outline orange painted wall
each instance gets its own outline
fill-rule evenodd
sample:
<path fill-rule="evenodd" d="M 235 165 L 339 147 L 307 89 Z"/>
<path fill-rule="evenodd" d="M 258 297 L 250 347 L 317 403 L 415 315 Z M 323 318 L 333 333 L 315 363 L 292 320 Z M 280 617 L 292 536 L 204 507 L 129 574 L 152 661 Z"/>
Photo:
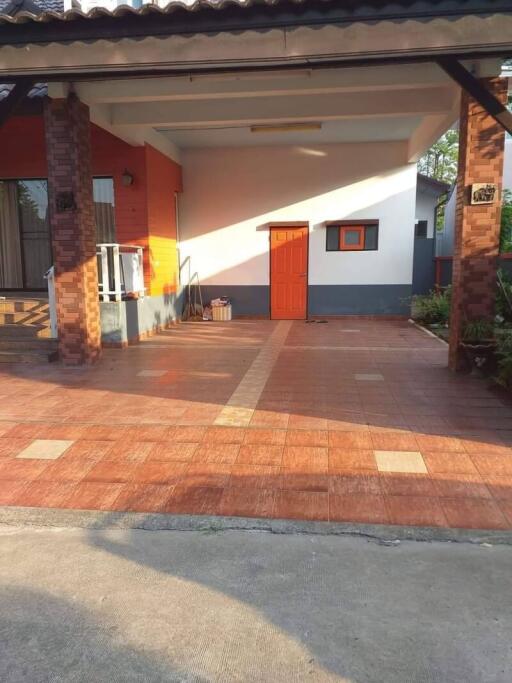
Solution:
<path fill-rule="evenodd" d="M 149 265 L 151 277 L 151 295 L 171 294 L 177 291 L 179 278 L 178 269 L 176 212 L 175 208 L 175 192 L 181 191 L 181 167 L 155 149 L 146 144 L 145 148 L 146 156 L 147 188 L 148 202 Z"/>
<path fill-rule="evenodd" d="M 142 245 L 145 249 L 145 284 L 148 294 L 156 295 L 176 291 L 178 277 L 177 270 L 175 192 L 181 192 L 181 167 L 150 146 L 134 147 L 91 123 L 92 168 L 95 176 L 110 176 L 114 178 L 116 231 L 119 243 Z M 11 117 L 0 130 L 0 178 L 47 178 L 46 149 L 44 135 L 44 122 L 41 116 Z M 126 169 L 135 177 L 132 185 L 124 187 L 121 176 Z"/>

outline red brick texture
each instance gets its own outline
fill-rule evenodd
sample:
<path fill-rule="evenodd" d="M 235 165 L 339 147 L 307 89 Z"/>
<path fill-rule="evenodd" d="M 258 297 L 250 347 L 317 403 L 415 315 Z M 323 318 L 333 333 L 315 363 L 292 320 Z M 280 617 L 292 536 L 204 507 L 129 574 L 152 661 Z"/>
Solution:
<path fill-rule="evenodd" d="M 60 358 L 65 364 L 77 365 L 95 362 L 101 354 L 101 336 L 97 270 L 95 225 L 93 204 L 89 109 L 72 94 L 67 100 L 46 100 L 44 114 L 48 169 L 48 182 L 54 263 L 56 275 L 56 294 Z M 75 206 L 65 209 L 59 205 L 64 193 L 72 197 Z"/>
<path fill-rule="evenodd" d="M 452 370 L 459 370 L 462 365 L 462 355 L 460 351 L 460 341 L 463 327 L 466 322 L 481 319 L 491 320 L 494 315 L 497 261 L 499 249 L 501 188 L 505 131 L 479 104 L 464 91 L 461 96 L 460 139 L 453 267 L 449 365 Z M 470 186 L 474 183 L 492 183 L 498 185 L 499 192 L 493 204 L 470 205 Z M 504 104 L 507 98 L 507 79 L 482 79 L 483 84 Z"/>

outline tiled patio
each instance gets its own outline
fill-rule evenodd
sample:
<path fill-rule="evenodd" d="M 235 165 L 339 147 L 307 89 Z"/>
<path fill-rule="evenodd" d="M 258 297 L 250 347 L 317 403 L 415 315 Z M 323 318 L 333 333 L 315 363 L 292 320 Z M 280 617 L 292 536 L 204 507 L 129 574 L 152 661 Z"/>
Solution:
<path fill-rule="evenodd" d="M 452 376 L 446 368 L 447 346 L 406 322 L 347 319 L 321 323 L 250 321 L 184 324 L 125 351 L 107 350 L 99 366 L 86 369 L 66 369 L 56 365 L 0 366 L 0 505 L 105 510 L 248 516 L 488 529 L 512 529 L 512 405 L 489 390 L 486 382 L 470 376 Z"/>

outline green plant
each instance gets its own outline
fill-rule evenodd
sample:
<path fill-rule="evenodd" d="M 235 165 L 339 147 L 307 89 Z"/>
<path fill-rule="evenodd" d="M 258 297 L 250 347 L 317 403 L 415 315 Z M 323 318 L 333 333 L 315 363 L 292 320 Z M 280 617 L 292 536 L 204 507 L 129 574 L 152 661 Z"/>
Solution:
<path fill-rule="evenodd" d="M 499 269 L 497 274 L 498 284 L 498 288 L 496 298 L 496 314 L 506 321 L 512 322 L 512 280 L 508 274 L 501 269 Z"/>
<path fill-rule="evenodd" d="M 484 342 L 494 338 L 494 322 L 486 320 L 475 320 L 464 323 L 462 334 L 462 340 L 467 343 L 475 343 Z"/>
<path fill-rule="evenodd" d="M 500 253 L 508 253 L 512 252 L 512 192 L 509 190 L 504 190 L 503 195 L 501 213 L 500 249 Z"/>
<path fill-rule="evenodd" d="M 441 292 L 432 291 L 427 295 L 417 296 L 414 300 L 414 317 L 419 321 L 426 324 L 447 324 L 449 319 L 450 311 L 451 288 L 447 287 Z"/>
<path fill-rule="evenodd" d="M 509 389 L 512 388 L 512 331 L 508 331 L 508 332 L 497 337 L 497 345 L 496 349 L 497 363 L 497 373 L 495 377 L 495 381 L 502 386 Z"/>

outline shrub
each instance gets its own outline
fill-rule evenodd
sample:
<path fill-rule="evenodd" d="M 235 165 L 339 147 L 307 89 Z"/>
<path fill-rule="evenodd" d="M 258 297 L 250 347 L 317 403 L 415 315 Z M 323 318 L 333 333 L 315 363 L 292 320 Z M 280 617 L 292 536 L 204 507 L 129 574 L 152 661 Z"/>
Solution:
<path fill-rule="evenodd" d="M 441 292 L 432 291 L 427 295 L 417 296 L 414 300 L 414 317 L 419 321 L 426 324 L 447 324 L 449 319 L 450 311 L 450 306 L 451 288 L 447 287 Z"/>
<path fill-rule="evenodd" d="M 497 340 L 496 355 L 498 360 L 497 365 L 497 374 L 495 378 L 496 382 L 508 389 L 512 388 L 512 331 L 507 331 L 507 333 L 497 336 Z"/>
<path fill-rule="evenodd" d="M 496 298 L 496 314 L 502 317 L 506 321 L 512 321 L 512 279 L 501 269 L 498 270 L 498 288 Z"/>

